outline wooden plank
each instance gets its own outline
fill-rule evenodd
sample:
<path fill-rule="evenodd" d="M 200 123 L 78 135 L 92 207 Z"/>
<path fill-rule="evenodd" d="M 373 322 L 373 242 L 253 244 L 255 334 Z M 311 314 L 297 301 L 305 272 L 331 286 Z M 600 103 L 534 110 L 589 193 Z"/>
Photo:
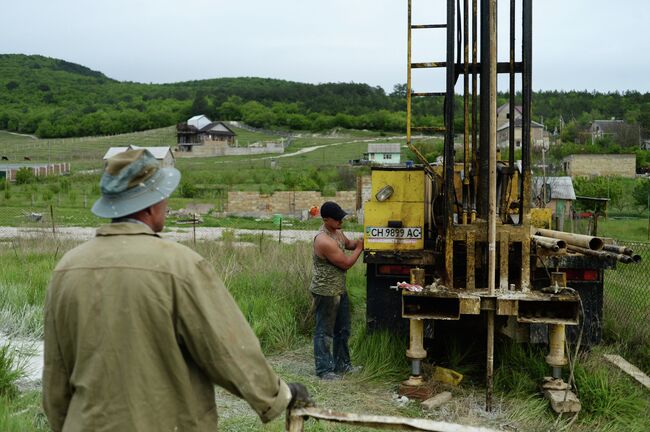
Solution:
<path fill-rule="evenodd" d="M 292 424 L 296 418 L 304 416 L 338 423 L 382 429 L 421 431 L 438 432 L 497 432 L 493 429 L 479 427 L 469 426 L 418 418 L 397 417 L 335 412 L 329 409 L 313 408 L 292 409 L 288 414 L 289 420 L 286 430 L 291 431 L 301 431 Z"/>
<path fill-rule="evenodd" d="M 509 240 L 510 236 L 507 231 L 501 231 L 499 241 L 500 248 L 499 252 L 500 264 L 500 271 L 499 288 L 502 290 L 508 290 L 509 257 Z"/>
<path fill-rule="evenodd" d="M 475 288 L 475 233 L 470 231 L 466 235 L 466 249 L 466 290 L 474 290 Z"/>
<path fill-rule="evenodd" d="M 647 388 L 650 389 L 650 377 L 643 372 L 635 366 L 627 361 L 619 355 L 615 355 L 605 354 L 604 358 L 610 362 L 632 377 Z"/>

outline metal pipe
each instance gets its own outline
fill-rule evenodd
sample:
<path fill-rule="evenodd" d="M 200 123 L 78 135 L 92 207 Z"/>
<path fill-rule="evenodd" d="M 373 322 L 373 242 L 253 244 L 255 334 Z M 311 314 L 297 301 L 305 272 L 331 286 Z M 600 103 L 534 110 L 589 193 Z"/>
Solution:
<path fill-rule="evenodd" d="M 464 90 L 463 94 L 464 130 L 463 143 L 464 141 L 464 153 L 463 158 L 464 168 L 462 198 L 463 209 L 462 212 L 462 223 L 466 225 L 468 221 L 469 205 L 469 189 L 470 185 L 469 176 L 469 160 L 470 156 L 469 139 L 470 128 L 469 115 L 469 26 L 469 0 L 463 0 L 463 41 L 464 63 L 463 80 Z"/>
<path fill-rule="evenodd" d="M 617 254 L 633 255 L 633 250 L 624 246 L 610 245 L 606 244 L 603 246 L 603 250 L 610 252 L 619 253 Z"/>
<path fill-rule="evenodd" d="M 511 176 L 514 169 L 515 134 L 514 134 L 516 125 L 515 124 L 515 73 L 514 69 L 515 55 L 515 0 L 510 0 L 510 41 L 509 64 L 509 165 Z"/>
<path fill-rule="evenodd" d="M 544 360 L 552 367 L 553 374 L 553 378 L 560 379 L 562 367 L 567 364 L 567 359 L 565 355 L 565 324 L 551 324 L 549 327 L 549 353 Z"/>
<path fill-rule="evenodd" d="M 574 252 L 578 252 L 583 254 L 597 257 L 601 259 L 611 259 L 619 261 L 623 263 L 631 263 L 635 261 L 632 256 L 604 251 L 599 251 L 585 248 L 568 244 L 567 247 L 568 250 Z"/>
<path fill-rule="evenodd" d="M 489 39 L 488 12 L 490 0 L 481 0 L 480 33 L 481 48 L 480 77 L 480 101 L 479 143 L 478 150 L 479 181 L 477 197 L 478 211 L 479 218 L 487 219 L 488 206 L 489 170 L 489 154 L 488 150 L 489 142 L 489 118 L 494 114 L 490 112 L 489 87 L 489 60 L 490 52 Z"/>
<path fill-rule="evenodd" d="M 478 171 L 477 161 L 478 131 L 477 127 L 478 123 L 477 112 L 477 41 L 477 17 L 478 9 L 477 0 L 473 0 L 472 9 L 472 125 L 472 163 L 471 176 L 472 182 L 471 189 L 471 222 L 475 222 L 477 209 L 476 198 L 476 175 Z"/>
<path fill-rule="evenodd" d="M 493 296 L 495 292 L 496 260 L 496 133 L 496 127 L 497 55 L 497 26 L 496 22 L 497 16 L 497 0 L 490 0 L 488 12 L 489 44 L 489 110 L 490 114 L 489 123 L 489 165 L 488 229 L 488 295 Z M 486 373 L 487 377 L 486 406 L 487 411 L 492 411 L 494 352 L 494 331 L 495 311 L 491 308 L 487 313 L 487 360 Z"/>
<path fill-rule="evenodd" d="M 598 251 L 603 249 L 603 240 L 599 237 L 576 234 L 547 229 L 536 229 L 536 235 L 539 235 L 564 240 L 569 245 L 573 245 Z"/>
<path fill-rule="evenodd" d="M 406 109 L 406 138 L 407 146 L 411 147 L 411 118 L 412 114 L 411 109 L 412 98 L 411 93 L 412 93 L 411 72 L 411 61 L 412 39 L 411 35 L 412 31 L 411 27 L 412 23 L 412 0 L 408 0 L 408 8 L 407 31 L 407 92 L 406 96 L 407 100 Z"/>
<path fill-rule="evenodd" d="M 554 238 L 535 235 L 530 237 L 534 243 L 541 247 L 555 251 L 559 251 L 561 249 L 565 249 L 567 246 L 565 241 L 561 239 L 556 239 Z"/>
<path fill-rule="evenodd" d="M 523 0 L 522 9 L 522 103 L 522 169 L 520 183 L 520 216 L 519 224 L 523 224 L 527 210 L 531 204 L 530 178 L 532 174 L 530 169 L 531 147 L 531 132 L 530 134 L 531 120 L 532 90 L 532 0 Z"/>
<path fill-rule="evenodd" d="M 443 233 L 449 233 L 449 227 L 453 224 L 454 201 L 454 186 L 453 182 L 454 170 L 454 127 L 453 120 L 455 91 L 454 93 L 454 86 L 456 77 L 455 72 L 454 54 L 455 46 L 455 15 L 454 0 L 447 0 L 447 53 L 445 111 L 445 132 L 444 155 L 444 164 L 445 170 L 444 175 L 445 189 L 445 217 L 443 223 Z"/>

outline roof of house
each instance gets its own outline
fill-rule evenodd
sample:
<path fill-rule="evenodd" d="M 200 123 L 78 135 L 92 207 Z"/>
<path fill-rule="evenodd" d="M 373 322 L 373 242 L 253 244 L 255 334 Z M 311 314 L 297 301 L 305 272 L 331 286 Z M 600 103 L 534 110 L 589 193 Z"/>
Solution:
<path fill-rule="evenodd" d="M 169 146 L 149 147 L 143 147 L 132 145 L 127 146 L 129 147 L 110 147 L 103 157 L 103 161 L 119 153 L 129 150 L 135 149 L 139 149 L 143 148 L 149 151 L 156 159 L 160 160 L 165 158 L 168 153 L 174 156 Z"/>
<path fill-rule="evenodd" d="M 230 129 L 225 123 L 219 121 L 215 121 L 208 124 L 200 129 L 201 132 L 209 132 L 221 135 L 225 135 L 236 136 L 235 132 Z"/>
<path fill-rule="evenodd" d="M 401 153 L 401 145 L 398 143 L 368 143 L 368 153 Z"/>
<path fill-rule="evenodd" d="M 503 111 L 505 110 L 509 110 L 509 103 L 506 103 L 497 108 L 497 114 L 499 114 Z M 520 114 L 522 114 L 522 106 L 515 106 L 515 110 Z"/>
<path fill-rule="evenodd" d="M 618 132 L 621 126 L 625 124 L 624 120 L 617 120 L 613 119 L 611 120 L 594 120 L 592 124 L 592 129 L 596 129 L 605 133 Z"/>
<path fill-rule="evenodd" d="M 531 120 L 531 128 L 542 128 L 545 127 L 541 124 L 537 122 Z M 522 126 L 522 121 L 524 121 L 520 118 L 516 118 L 515 121 L 515 125 L 516 129 L 517 127 L 521 128 Z M 497 129 L 499 131 L 509 128 L 509 122 L 507 122 Z"/>
<path fill-rule="evenodd" d="M 188 126 L 193 126 L 197 128 L 197 129 L 201 129 L 207 125 L 211 123 L 211 120 L 204 115 L 196 115 L 187 120 L 187 122 Z"/>
<path fill-rule="evenodd" d="M 576 197 L 571 177 L 565 176 L 560 177 L 546 177 L 546 183 L 550 185 L 551 191 L 551 199 L 575 200 Z M 544 177 L 533 177 L 533 194 L 538 196 L 541 191 L 541 187 L 544 182 Z"/>

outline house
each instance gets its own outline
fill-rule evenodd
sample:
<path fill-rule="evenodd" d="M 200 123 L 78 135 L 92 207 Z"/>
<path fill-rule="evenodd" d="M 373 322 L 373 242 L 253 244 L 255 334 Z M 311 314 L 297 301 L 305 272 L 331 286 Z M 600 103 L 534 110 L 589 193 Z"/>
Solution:
<path fill-rule="evenodd" d="M 510 107 L 509 103 L 506 103 L 497 108 L 497 129 L 509 122 L 509 116 L 510 112 L 509 107 Z M 514 114 L 515 120 L 522 118 L 522 106 L 515 106 Z"/>
<path fill-rule="evenodd" d="M 545 197 L 547 202 L 546 207 L 552 209 L 554 217 L 558 224 L 562 224 L 564 219 L 571 214 L 572 205 L 576 198 L 571 177 L 565 176 L 561 177 L 533 177 L 533 198 L 541 204 L 544 200 L 544 193 L 550 193 Z M 543 187 L 544 183 L 548 186 Z M 559 229 L 562 227 L 556 227 Z"/>
<path fill-rule="evenodd" d="M 640 126 L 638 125 L 628 124 L 623 120 L 610 119 L 612 120 L 595 120 L 591 125 L 590 129 L 592 144 L 595 140 L 610 137 L 614 140 L 613 141 L 625 147 L 640 147 L 642 144 L 640 136 Z"/>
<path fill-rule="evenodd" d="M 562 161 L 562 168 L 568 176 L 575 177 L 616 176 L 634 178 L 636 171 L 636 154 L 575 154 L 565 157 Z"/>
<path fill-rule="evenodd" d="M 364 158 L 371 163 L 380 164 L 400 164 L 401 146 L 399 143 L 368 143 L 368 152 L 364 154 Z"/>
<path fill-rule="evenodd" d="M 108 149 L 108 150 L 102 158 L 105 164 L 108 159 L 116 154 L 129 150 L 139 149 L 143 148 L 149 151 L 159 162 L 162 167 L 174 167 L 175 163 L 175 159 L 170 147 L 169 146 L 149 147 L 141 147 L 133 145 L 130 145 L 126 147 L 112 147 Z"/>
<path fill-rule="evenodd" d="M 549 139 L 548 134 L 545 133 L 543 125 L 531 120 L 531 145 L 536 149 L 544 147 L 548 148 Z M 501 148 L 508 148 L 509 144 L 510 130 L 510 125 L 508 121 L 497 128 L 497 146 Z M 522 118 L 518 116 L 515 120 L 514 138 L 515 142 L 515 149 L 521 148 L 522 136 Z"/>
<path fill-rule="evenodd" d="M 197 115 L 189 119 L 184 123 L 179 123 L 176 128 L 177 132 L 178 152 L 192 152 L 195 146 L 212 145 L 224 145 L 229 146 L 234 144 L 236 135 L 225 123 L 217 121 L 213 122 L 204 115 Z"/>

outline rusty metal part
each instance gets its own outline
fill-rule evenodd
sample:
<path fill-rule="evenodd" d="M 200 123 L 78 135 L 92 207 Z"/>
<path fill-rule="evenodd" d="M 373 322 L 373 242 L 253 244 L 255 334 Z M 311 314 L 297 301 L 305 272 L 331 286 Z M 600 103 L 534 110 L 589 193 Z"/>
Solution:
<path fill-rule="evenodd" d="M 423 287 L 425 286 L 425 270 L 422 268 L 415 267 L 417 268 L 410 269 L 410 283 L 413 285 L 419 285 Z"/>
<path fill-rule="evenodd" d="M 561 249 L 565 249 L 567 246 L 565 240 L 535 235 L 531 235 L 531 239 L 537 246 L 557 252 Z"/>
<path fill-rule="evenodd" d="M 606 244 L 602 247 L 604 251 L 613 252 L 619 254 L 623 254 L 632 256 L 633 254 L 633 250 L 624 246 L 610 245 Z"/>
<path fill-rule="evenodd" d="M 292 410 L 287 413 L 287 419 L 286 430 L 290 432 L 299 432 L 303 430 L 305 417 L 344 424 L 381 429 L 407 430 L 414 431 L 441 432 L 496 432 L 495 430 L 483 427 L 465 426 L 456 424 L 425 419 L 361 414 L 349 413 L 341 413 L 326 409 L 317 408 L 305 408 Z"/>
<path fill-rule="evenodd" d="M 424 335 L 423 324 L 423 320 L 419 319 L 410 319 L 409 346 L 406 352 L 407 357 L 413 360 L 420 360 L 426 358 L 427 354 L 426 350 L 424 349 L 423 340 Z M 419 375 L 419 373 L 413 373 L 413 375 Z"/>
<path fill-rule="evenodd" d="M 557 379 L 561 378 L 561 368 L 568 363 L 565 353 L 564 347 L 565 347 L 565 324 L 555 324 L 550 326 L 549 333 L 549 353 L 545 358 L 546 362 L 553 368 L 553 378 Z"/>
<path fill-rule="evenodd" d="M 536 235 L 564 240 L 569 246 L 571 245 L 598 251 L 602 250 L 604 244 L 602 239 L 598 237 L 570 233 L 547 229 L 536 229 Z"/>
<path fill-rule="evenodd" d="M 489 108 L 491 115 L 489 119 L 488 166 L 489 185 L 488 208 L 488 295 L 493 295 L 495 291 L 496 259 L 496 158 L 496 132 L 497 128 L 496 121 L 497 75 L 496 65 L 497 59 L 497 0 L 490 0 L 488 6 L 489 59 L 489 71 L 488 75 L 489 85 Z M 486 411 L 492 411 L 493 391 L 494 355 L 494 322 L 495 312 L 490 309 L 487 313 L 487 343 L 486 366 Z"/>
<path fill-rule="evenodd" d="M 594 256 L 604 260 L 609 259 L 618 261 L 626 264 L 634 262 L 634 260 L 632 256 L 621 254 L 616 254 L 611 252 L 594 250 L 589 249 L 569 244 L 567 246 L 567 250 L 580 253 L 587 255 Z"/>

